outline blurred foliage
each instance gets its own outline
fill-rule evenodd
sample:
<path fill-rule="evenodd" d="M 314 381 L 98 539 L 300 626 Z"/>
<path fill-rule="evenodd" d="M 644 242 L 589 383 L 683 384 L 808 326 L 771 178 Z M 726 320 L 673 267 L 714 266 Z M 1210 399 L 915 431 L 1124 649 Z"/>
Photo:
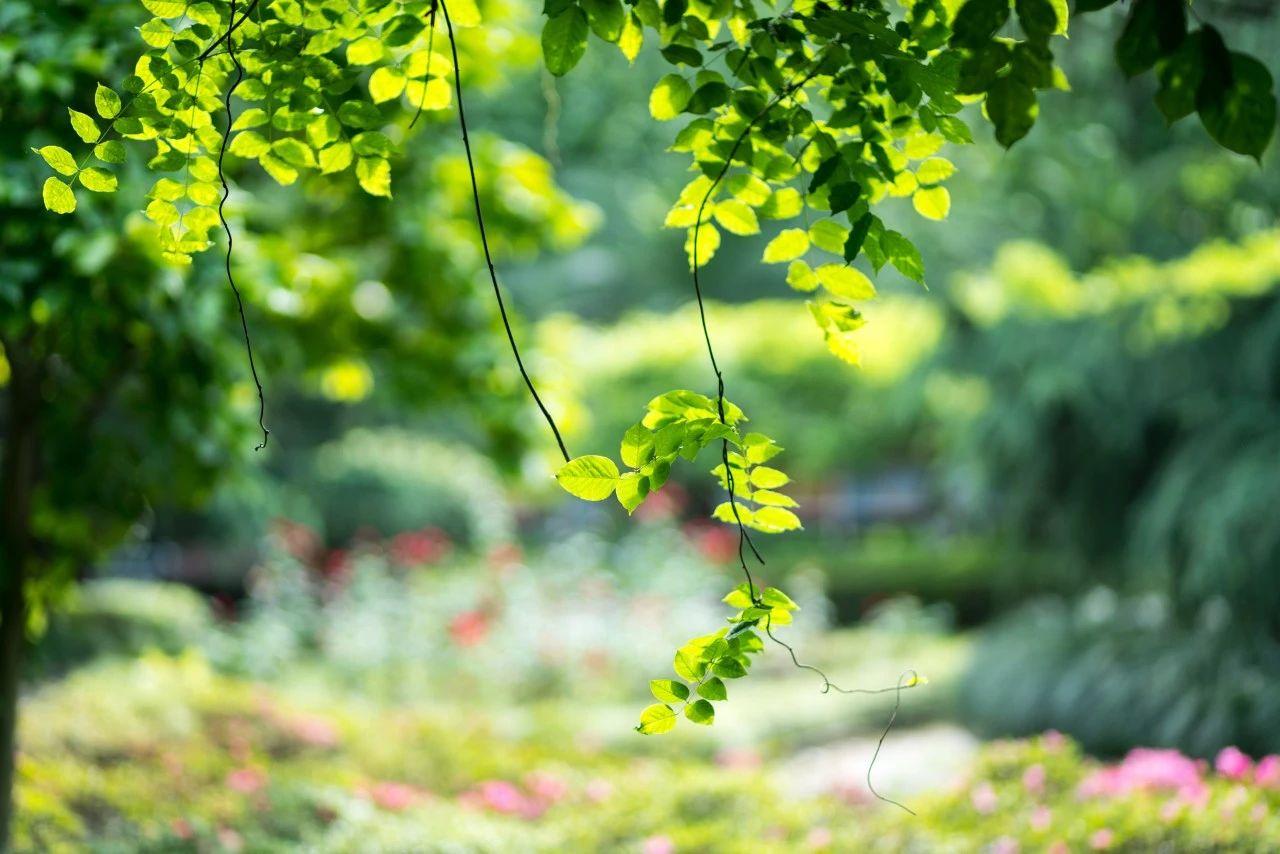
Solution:
<path fill-rule="evenodd" d="M 1280 557 L 1280 540 L 1269 511 L 1278 495 L 1269 469 L 1280 434 L 1280 385 L 1276 381 L 1280 352 L 1280 235 L 1264 231 L 1235 247 L 1211 244 L 1167 265 L 1118 260 L 1078 280 L 1043 262 L 1044 253 L 1009 252 L 993 277 L 970 284 L 968 294 L 979 295 L 981 325 L 960 325 L 938 361 L 953 372 L 982 379 L 987 405 L 953 436 L 952 452 L 961 470 L 978 481 L 980 507 L 1006 530 L 1029 544 L 1076 558 L 1084 578 L 1165 591 L 1179 615 L 1192 616 L 1207 599 L 1222 597 L 1238 617 L 1274 634 L 1280 598 L 1273 571 Z M 992 309 L 1009 312 L 1003 321 L 991 324 Z"/>
<path fill-rule="evenodd" d="M 8 437 L 18 420 L 40 426 L 32 525 L 38 566 L 28 585 L 34 606 L 141 523 L 182 530 L 171 509 L 201 504 L 221 480 L 250 481 L 251 422 L 256 409 L 234 308 L 220 260 L 209 256 L 186 270 L 165 266 L 154 227 L 114 206 L 115 196 L 85 204 L 76 218 L 56 221 L 36 213 L 41 203 L 29 148 L 67 140 L 52 116 L 101 78 L 117 75 L 136 7 L 122 2 L 5 3 L 0 112 L 13 132 L 3 136 L 0 200 L 11 214 L 3 218 L 0 332 L 7 404 L 0 423 Z M 475 286 L 482 262 L 474 245 L 469 182 L 455 147 L 429 131 L 407 141 L 412 155 L 401 179 L 411 200 L 396 207 L 330 182 L 308 182 L 300 194 L 258 193 L 260 181 L 245 175 L 228 208 L 238 234 L 235 266 L 246 300 L 260 365 L 269 385 L 268 421 L 286 428 L 266 453 L 268 470 L 285 478 L 301 467 L 308 447 L 333 435 L 320 425 L 349 420 L 343 408 L 368 399 L 360 420 L 384 419 L 386 411 L 443 409 L 465 399 L 472 419 L 469 434 L 509 464 L 518 448 L 523 401 L 513 395 L 518 378 L 500 355 L 491 296 Z M 546 161 L 520 147 L 487 137 L 476 142 L 497 254 L 511 260 L 571 246 L 589 230 L 595 214 L 557 189 Z M 531 55 L 477 39 L 463 48 L 470 58 L 493 70 Z M 139 176 L 127 167 L 120 176 L 132 192 Z M 260 533 L 263 522 L 251 519 L 250 537 Z"/>
<path fill-rule="evenodd" d="M 46 632 L 27 658 L 26 669 L 29 677 L 42 680 L 62 675 L 75 668 L 99 659 L 136 657 L 152 649 L 175 655 L 205 642 L 213 629 L 212 614 L 204 598 L 188 587 L 176 584 L 149 583 L 118 579 L 94 580 L 77 586 L 65 606 L 52 614 Z"/>
<path fill-rule="evenodd" d="M 458 714 L 417 707 L 387 711 L 341 694 L 293 691 L 218 675 L 197 654 L 174 658 L 154 655 L 83 671 L 33 697 L 20 761 L 18 851 L 294 850 L 300 844 L 317 851 L 415 850 L 426 851 L 635 850 L 649 852 L 841 851 L 966 850 L 1267 850 L 1280 842 L 1276 756 L 1257 763 L 1233 756 L 1212 773 L 1176 754 L 1140 752 L 1114 767 L 1083 759 L 1075 745 L 1053 733 L 1032 741 L 991 744 L 952 792 L 909 798 L 917 816 L 870 803 L 859 779 L 846 772 L 815 796 L 790 793 L 761 757 L 725 751 L 713 762 L 696 752 L 640 759 L 623 750 L 567 737 L 566 722 L 549 718 L 515 733 L 483 708 Z M 95 707 L 96 728 L 81 726 L 86 707 Z"/>
<path fill-rule="evenodd" d="M 1177 747 L 1197 756 L 1210 756 L 1226 745 L 1238 745 L 1251 752 L 1280 751 L 1280 703 L 1273 688 L 1280 673 L 1280 642 L 1235 621 L 1221 599 L 1207 602 L 1195 622 L 1187 626 L 1175 620 L 1168 600 L 1157 595 L 1123 598 L 1101 588 L 1072 606 L 1051 601 L 1024 609 L 997 624 L 975 649 L 973 661 L 961 684 L 960 706 L 963 718 L 983 734 L 1029 734 L 1053 727 L 1072 733 L 1089 751 L 1112 756 L 1138 744 Z"/>

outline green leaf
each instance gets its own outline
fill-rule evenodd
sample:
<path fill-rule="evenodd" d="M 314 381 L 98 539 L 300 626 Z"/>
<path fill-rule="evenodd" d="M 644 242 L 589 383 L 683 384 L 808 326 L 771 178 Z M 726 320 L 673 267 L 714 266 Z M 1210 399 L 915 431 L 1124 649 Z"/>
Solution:
<path fill-rule="evenodd" d="M 839 255 L 843 253 L 845 243 L 849 235 L 849 229 L 830 219 L 825 219 L 814 223 L 809 229 L 809 236 L 812 243 L 819 248 L 831 253 Z"/>
<path fill-rule="evenodd" d="M 756 489 L 752 495 L 752 500 L 761 505 L 785 507 L 795 507 L 799 505 L 794 499 L 782 493 L 764 489 Z"/>
<path fill-rule="evenodd" d="M 541 36 L 541 46 L 546 67 L 553 75 L 562 76 L 575 67 L 585 53 L 589 29 L 587 15 L 580 7 L 575 5 L 550 18 L 544 25 Z"/>
<path fill-rule="evenodd" d="M 950 196 L 948 191 L 945 187 L 921 188 L 912 195 L 913 206 L 918 213 L 928 219 L 938 221 L 946 218 L 950 209 Z"/>
<path fill-rule="evenodd" d="M 106 170 L 95 167 L 87 167 L 79 172 L 79 181 L 89 191 L 106 193 L 116 191 L 118 183 L 116 176 Z"/>
<path fill-rule="evenodd" d="M 676 712 L 667 704 L 657 703 L 649 706 L 642 711 L 639 724 L 636 728 L 639 733 L 647 735 L 664 733 L 675 727 L 677 719 Z"/>
<path fill-rule="evenodd" d="M 94 156 L 104 163 L 119 164 L 125 162 L 126 156 L 125 148 L 121 142 L 117 140 L 109 140 L 95 145 L 94 152 Z"/>
<path fill-rule="evenodd" d="M 341 123 L 350 127 L 363 128 L 370 128 L 378 126 L 382 123 L 381 113 L 372 103 L 360 100 L 349 100 L 341 104 L 338 110 L 338 118 Z"/>
<path fill-rule="evenodd" d="M 1181 43 L 1186 33 L 1186 0 L 1134 0 L 1129 16 L 1115 47 L 1115 54 L 1118 65 L 1127 76 L 1132 77 L 1152 67 L 1160 57 L 1172 54 Z"/>
<path fill-rule="evenodd" d="M 714 211 L 715 219 L 727 230 L 735 235 L 744 236 L 758 233 L 760 229 L 755 212 L 749 205 L 737 199 L 727 199 L 716 204 Z"/>
<path fill-rule="evenodd" d="M 650 484 L 650 479 L 635 472 L 628 472 L 621 476 L 616 487 L 616 497 L 629 514 L 635 510 L 643 501 L 649 492 Z"/>
<path fill-rule="evenodd" d="M 1026 35 L 1032 38 L 1046 38 L 1058 31 L 1060 24 L 1058 11 L 1049 0 L 1015 0 L 1015 6 L 1018 16 L 1020 25 Z"/>
<path fill-rule="evenodd" d="M 384 66 L 377 69 L 371 74 L 368 85 L 371 98 L 376 103 L 382 103 L 399 97 L 405 89 L 406 83 L 406 77 L 400 69 L 390 66 Z"/>
<path fill-rule="evenodd" d="M 871 299 L 875 297 L 876 291 L 874 286 L 865 274 L 855 268 L 840 264 L 827 264 L 817 268 L 816 275 L 820 284 L 833 294 L 848 299 Z"/>
<path fill-rule="evenodd" d="M 904 276 L 923 285 L 925 278 L 925 273 L 923 261 L 918 249 L 905 237 L 899 232 L 888 230 L 881 236 L 881 247 L 894 267 Z"/>
<path fill-rule="evenodd" d="M 992 86 L 985 102 L 986 113 L 995 127 L 997 141 L 1006 148 L 1010 147 L 1027 134 L 1034 124 L 1038 113 L 1038 104 L 1032 87 L 1011 76 L 998 79 Z"/>
<path fill-rule="evenodd" d="M 940 157 L 930 157 L 919 164 L 916 170 L 917 181 L 922 185 L 931 185 L 940 183 L 955 173 L 955 165 L 948 160 Z"/>
<path fill-rule="evenodd" d="M 731 679 L 742 678 L 748 673 L 742 663 L 732 658 L 722 658 L 713 664 L 711 670 L 715 675 L 724 678 Z"/>
<path fill-rule="evenodd" d="M 790 483 L 790 478 L 783 472 L 767 466 L 756 466 L 751 469 L 750 480 L 753 486 L 769 489 L 777 488 Z"/>
<path fill-rule="evenodd" d="M 40 155 L 49 166 L 62 175 L 73 175 L 78 168 L 73 156 L 65 149 L 51 144 L 38 149 L 32 148 L 31 150 Z"/>
<path fill-rule="evenodd" d="M 623 32 L 625 17 L 623 5 L 619 0 L 582 0 L 582 5 L 587 15 L 591 29 L 598 37 L 607 42 L 612 43 L 618 42 Z"/>
<path fill-rule="evenodd" d="M 102 84 L 98 84 L 95 93 L 95 107 L 99 115 L 105 119 L 113 119 L 121 112 L 121 100 L 117 93 Z"/>
<path fill-rule="evenodd" d="M 615 463 L 609 458 L 598 455 L 586 455 L 572 460 L 562 466 L 556 474 L 556 478 L 562 488 L 576 497 L 592 501 L 604 500 L 613 494 L 619 480 L 619 472 Z"/>
<path fill-rule="evenodd" d="M 347 46 L 346 54 L 348 65 L 357 66 L 370 65 L 380 60 L 384 53 L 384 47 L 382 41 L 372 36 L 368 36 L 354 41 Z"/>
<path fill-rule="evenodd" d="M 42 193 L 44 206 L 50 211 L 61 214 L 68 214 L 76 210 L 76 199 L 70 187 L 58 178 L 48 177 L 44 183 Z"/>
<path fill-rule="evenodd" d="M 754 432 L 746 434 L 743 438 L 743 444 L 748 461 L 755 464 L 765 462 L 782 452 L 783 448 L 771 438 L 761 433 Z"/>
<path fill-rule="evenodd" d="M 713 725 L 715 714 L 714 706 L 707 699 L 700 699 L 686 706 L 684 710 L 685 716 L 694 723 L 704 725 Z"/>
<path fill-rule="evenodd" d="M 1010 0 L 967 0 L 956 14 L 952 27 L 951 45 L 959 47 L 977 48 L 990 41 L 1006 22 L 1010 14 Z"/>
<path fill-rule="evenodd" d="M 809 235 L 804 229 L 790 228 L 782 231 L 765 246 L 762 259 L 764 263 L 783 263 L 799 258 L 807 252 L 810 244 Z"/>
<path fill-rule="evenodd" d="M 786 281 L 789 286 L 798 291 L 810 292 L 816 289 L 819 285 L 817 277 L 811 267 L 805 261 L 795 260 L 789 266 Z"/>
<path fill-rule="evenodd" d="M 1198 91 L 1204 77 L 1204 33 L 1200 29 L 1188 36 L 1173 54 L 1161 60 L 1157 66 L 1157 78 L 1161 86 L 1155 96 L 1155 102 L 1170 125 L 1195 111 Z"/>
<path fill-rule="evenodd" d="M 653 679 L 649 684 L 652 695 L 661 702 L 666 703 L 684 702 L 690 695 L 689 688 L 683 683 L 675 680 L 665 679 Z"/>
<path fill-rule="evenodd" d="M 246 158 L 258 158 L 270 150 L 270 144 L 262 135 L 255 131 L 240 131 L 233 137 L 228 149 L 234 155 Z"/>
<path fill-rule="evenodd" d="M 642 424 L 636 424 L 628 428 L 623 437 L 620 452 L 623 463 L 633 468 L 639 468 L 653 459 L 655 450 L 655 438 L 653 433 Z"/>
<path fill-rule="evenodd" d="M 365 191 L 373 196 L 390 197 L 391 175 L 389 162 L 385 158 L 379 157 L 359 157 L 356 164 L 356 173 L 358 182 Z"/>
<path fill-rule="evenodd" d="M 76 134 L 86 143 L 96 143 L 101 135 L 98 127 L 94 119 L 86 114 L 69 108 L 71 125 Z"/>
<path fill-rule="evenodd" d="M 770 587 L 765 589 L 761 597 L 764 604 L 772 608 L 783 608 L 787 610 L 798 610 L 799 606 L 786 594 L 777 588 Z"/>
<path fill-rule="evenodd" d="M 678 676 L 690 682 L 697 682 L 706 674 L 707 665 L 701 656 L 702 648 L 692 648 L 687 646 L 677 650 L 673 660 L 673 669 Z"/>
<path fill-rule="evenodd" d="M 697 687 L 697 693 L 708 700 L 717 701 L 723 701 L 727 700 L 727 690 L 723 681 L 717 677 L 712 677 Z"/>
<path fill-rule="evenodd" d="M 281 138 L 270 145 L 272 153 L 287 163 L 296 167 L 311 168 L 316 166 L 316 161 L 312 149 L 302 141 L 294 138 Z"/>
<path fill-rule="evenodd" d="M 690 84 L 680 75 L 672 73 L 661 78 L 651 92 L 649 100 L 649 111 L 653 118 L 663 122 L 676 118 L 687 106 L 693 94 Z"/>
<path fill-rule="evenodd" d="M 752 515 L 753 527 L 766 533 L 778 533 L 802 528 L 800 520 L 794 513 L 779 506 L 764 506 L 755 510 Z"/>
<path fill-rule="evenodd" d="M 318 155 L 319 166 L 323 174 L 330 174 L 343 171 L 349 167 L 353 160 L 352 146 L 345 142 L 337 142 L 321 150 Z"/>
<path fill-rule="evenodd" d="M 1227 149 L 1259 159 L 1267 147 L 1275 130 L 1277 111 L 1271 74 L 1261 62 L 1243 53 L 1232 52 L 1230 56 L 1231 68 L 1231 84 L 1219 97 L 1200 99 L 1198 110 L 1202 123 L 1212 138 Z"/>

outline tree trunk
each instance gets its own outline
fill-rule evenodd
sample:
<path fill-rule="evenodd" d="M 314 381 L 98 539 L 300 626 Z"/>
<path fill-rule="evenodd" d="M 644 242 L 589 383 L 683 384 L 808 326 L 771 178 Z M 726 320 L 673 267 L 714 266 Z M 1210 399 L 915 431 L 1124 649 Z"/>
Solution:
<path fill-rule="evenodd" d="M 25 640 L 26 608 L 24 589 L 31 554 L 30 527 L 31 496 L 35 472 L 37 432 L 35 422 L 35 379 L 14 363 L 8 396 L 7 433 L 3 441 L 3 457 L 0 461 L 0 594 L 0 853 L 9 850 L 14 812 L 13 789 L 16 766 L 16 736 L 20 671 Z"/>

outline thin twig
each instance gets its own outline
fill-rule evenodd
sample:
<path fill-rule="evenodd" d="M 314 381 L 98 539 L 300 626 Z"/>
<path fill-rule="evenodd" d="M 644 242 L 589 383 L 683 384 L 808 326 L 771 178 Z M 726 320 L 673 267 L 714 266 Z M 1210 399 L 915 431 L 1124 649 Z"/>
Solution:
<path fill-rule="evenodd" d="M 196 59 L 201 62 L 208 58 L 214 49 L 223 41 L 229 41 L 231 36 L 249 17 L 258 5 L 259 0 L 251 0 L 239 20 L 235 21 L 235 0 L 232 1 L 228 29 L 205 49 Z"/>
<path fill-rule="evenodd" d="M 235 53 L 234 40 L 229 37 L 237 24 L 232 24 L 223 37 L 227 42 L 227 52 L 236 70 L 235 79 L 225 93 L 225 103 L 227 118 L 227 127 L 222 139 L 218 160 L 218 171 L 223 190 L 218 209 L 218 214 L 227 238 L 225 261 L 227 279 L 236 301 L 251 374 L 256 387 L 259 401 L 259 426 L 262 431 L 262 441 L 254 448 L 257 452 L 266 447 L 270 432 L 265 425 L 265 395 L 256 367 L 242 295 L 235 282 L 232 271 L 233 233 L 223 210 L 231 192 L 223 166 L 233 123 L 232 104 L 232 95 L 244 78 L 244 69 Z M 236 9 L 236 0 L 230 0 L 230 18 L 234 20 Z M 258 0 L 254 0 L 241 18 L 242 23 L 256 4 Z"/>
<path fill-rule="evenodd" d="M 454 68 L 455 89 L 458 103 L 458 117 L 469 171 L 477 224 L 482 247 L 503 325 L 519 370 L 526 386 L 552 431 L 564 459 L 567 463 L 571 458 L 556 423 L 540 397 L 523 363 L 506 310 L 487 239 L 475 166 L 466 123 L 458 54 L 450 17 L 445 0 L 437 0 L 444 17 Z"/>

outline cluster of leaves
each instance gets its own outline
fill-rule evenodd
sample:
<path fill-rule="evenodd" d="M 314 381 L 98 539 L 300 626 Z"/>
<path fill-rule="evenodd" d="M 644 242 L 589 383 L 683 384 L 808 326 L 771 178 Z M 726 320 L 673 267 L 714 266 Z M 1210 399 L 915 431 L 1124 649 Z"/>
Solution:
<path fill-rule="evenodd" d="M 162 175 L 151 188 L 145 214 L 160 227 L 167 261 L 183 263 L 212 244 L 207 233 L 218 224 L 217 205 L 221 197 L 219 158 L 224 145 L 233 156 L 256 161 L 279 184 L 291 184 L 309 170 L 329 175 L 353 171 L 361 187 L 372 196 L 391 195 L 390 157 L 397 146 L 385 130 L 401 104 L 409 111 L 445 109 L 451 103 L 450 58 L 432 43 L 428 2 L 318 0 L 229 3 L 140 0 L 152 17 L 138 29 L 147 47 L 122 85 L 124 97 L 100 83 L 94 100 L 99 119 L 73 109 L 70 113 L 73 130 L 91 149 L 78 157 L 58 146 L 44 146 L 37 151 L 60 176 L 47 179 L 43 192 L 47 209 L 66 214 L 75 210 L 74 184 L 98 193 L 115 191 L 118 181 L 108 169 L 125 161 L 126 150 L 120 138 L 154 145 L 147 168 Z M 251 106 L 239 113 L 222 132 L 214 120 L 225 109 L 231 93 Z M 480 21 L 474 3 L 456 0 L 453 22 L 472 27 Z"/>
<path fill-rule="evenodd" d="M 685 187 L 667 216 L 666 226 L 687 229 L 690 264 L 703 265 L 714 256 L 724 231 L 740 236 L 758 233 L 761 218 L 785 221 L 804 216 L 804 228 L 785 228 L 765 249 L 764 261 L 789 264 L 786 282 L 799 291 L 822 291 L 825 299 L 809 306 L 828 346 L 839 358 L 858 363 L 853 334 L 863 322 L 855 303 L 876 295 L 869 278 L 848 265 L 862 256 L 877 273 L 888 263 L 906 277 L 924 283 L 922 256 L 907 237 L 887 227 L 873 209 L 887 197 L 910 197 L 917 212 L 933 220 L 947 217 L 951 198 L 943 183 L 955 170 L 951 162 L 936 155 L 945 143 L 971 143 L 970 130 L 958 114 L 966 103 L 980 102 L 1000 144 L 1009 147 L 1030 132 L 1038 113 L 1037 90 L 1069 88 L 1065 75 L 1054 63 L 1052 40 L 1067 33 L 1067 0 L 913 0 L 846 3 L 800 0 L 763 14 L 756 4 L 737 0 L 626 0 L 547 0 L 542 41 L 546 65 L 555 74 L 567 73 L 584 55 L 591 33 L 633 59 L 648 33 L 657 39 L 662 57 L 676 69 L 659 79 L 650 96 L 650 113 L 661 121 L 692 117 L 676 136 L 671 150 L 689 154 L 696 177 Z M 1256 59 L 1228 51 L 1210 26 L 1186 34 L 1186 0 L 1135 0 L 1116 51 L 1119 65 L 1130 76 L 1156 65 L 1162 87 L 1157 99 L 1171 122 L 1197 109 L 1211 135 L 1226 148 L 1257 157 L 1268 144 L 1276 119 L 1270 76 Z M 815 265 L 803 259 L 811 248 L 836 257 Z M 1116 0 L 1081 0 L 1078 12 L 1102 8 Z M 1022 38 L 1005 35 L 1015 18 Z"/>
<path fill-rule="evenodd" d="M 790 624 L 797 604 L 777 588 L 756 589 L 750 582 L 742 584 L 722 600 L 738 612 L 728 619 L 730 625 L 710 634 L 694 638 L 679 648 L 674 656 L 673 669 L 678 679 L 655 679 L 650 681 L 650 690 L 657 702 L 642 710 L 636 730 L 642 734 L 661 734 L 674 728 L 681 713 L 693 723 L 707 725 L 714 724 L 715 710 L 713 702 L 726 700 L 728 696 L 724 680 L 745 677 L 752 663 L 752 656 L 763 650 L 763 641 L 756 630 L 762 628 L 767 634 L 773 626 Z"/>
<path fill-rule="evenodd" d="M 600 455 L 583 455 L 566 462 L 555 475 L 560 485 L 573 496 L 596 502 L 615 496 L 630 514 L 667 481 L 672 466 L 680 456 L 692 462 L 702 450 L 720 441 L 723 461 L 712 472 L 735 498 L 716 507 L 714 516 L 724 522 L 741 524 L 769 534 L 801 528 L 799 518 L 788 508 L 797 506 L 795 500 L 776 490 L 790 481 L 785 473 L 762 464 L 783 450 L 774 440 L 760 433 L 741 433 L 738 424 L 748 420 L 740 408 L 727 400 L 719 401 L 689 390 L 673 390 L 650 400 L 644 418 L 625 431 L 620 448 L 621 462 L 631 470 L 623 472 L 611 458 Z M 742 501 L 754 502 L 756 509 L 743 505 Z"/>
<path fill-rule="evenodd" d="M 1224 148 L 1259 159 L 1274 134 L 1277 110 L 1272 78 L 1266 67 L 1254 57 L 1228 49 L 1218 31 L 1207 23 L 1188 33 L 1187 6 L 1182 0 L 1134 0 L 1126 24 L 1115 46 L 1116 61 L 1129 78 L 1155 68 L 1159 86 L 1154 102 L 1171 125 L 1195 111 L 1209 135 Z M 1076 10 L 1085 11 L 1109 6 L 1116 0 L 1082 0 Z"/>

